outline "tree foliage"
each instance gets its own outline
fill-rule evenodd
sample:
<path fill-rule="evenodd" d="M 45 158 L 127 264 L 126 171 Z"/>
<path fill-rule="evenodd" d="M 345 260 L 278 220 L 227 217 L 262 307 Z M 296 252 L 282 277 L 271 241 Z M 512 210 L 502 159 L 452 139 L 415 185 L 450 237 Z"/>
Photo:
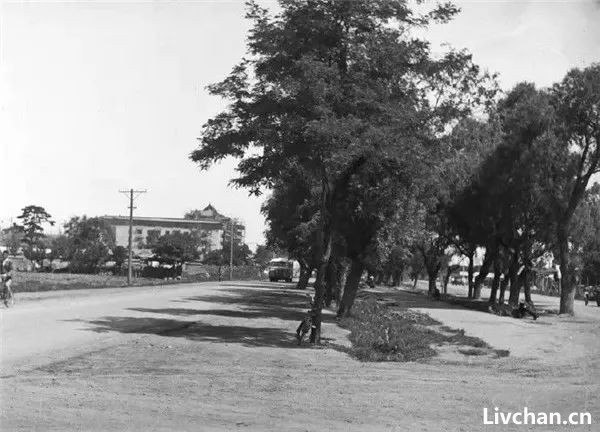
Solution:
<path fill-rule="evenodd" d="M 62 253 L 64 259 L 70 261 L 70 268 L 72 272 L 90 273 L 96 273 L 102 265 L 111 259 L 111 252 L 115 246 L 115 241 L 114 234 L 111 227 L 104 219 L 96 217 L 89 218 L 85 215 L 80 217 L 73 217 L 64 225 L 65 233 L 65 237 L 55 244 Z"/>
<path fill-rule="evenodd" d="M 156 257 L 162 261 L 171 263 L 176 261 L 183 262 L 196 260 L 200 256 L 201 242 L 201 235 L 196 231 L 190 232 L 174 232 L 163 235 L 155 239 L 152 243 L 148 245 L 152 250 Z"/>

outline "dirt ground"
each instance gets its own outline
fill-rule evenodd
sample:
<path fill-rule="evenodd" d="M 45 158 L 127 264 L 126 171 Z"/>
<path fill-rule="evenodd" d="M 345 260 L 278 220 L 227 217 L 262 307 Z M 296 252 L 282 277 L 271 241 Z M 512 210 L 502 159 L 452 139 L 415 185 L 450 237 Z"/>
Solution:
<path fill-rule="evenodd" d="M 222 284 L 190 296 L 174 298 L 160 307 L 130 307 L 131 314 L 110 315 L 87 321 L 83 331 L 113 335 L 104 345 L 94 351 L 1 376 L 1 430 L 185 431 L 278 430 L 293 431 L 425 431 L 526 430 L 598 430 L 595 424 L 600 418 L 600 366 L 599 362 L 600 308 L 582 318 L 564 318 L 549 314 L 536 321 L 519 321 L 441 304 L 414 293 L 383 291 L 378 295 L 392 298 L 399 309 L 420 309 L 453 328 L 464 328 L 467 333 L 483 338 L 496 348 L 510 349 L 511 355 L 506 358 L 471 356 L 442 349 L 440 355 L 422 363 L 362 363 L 350 357 L 341 347 L 348 346 L 347 332 L 337 326 L 332 313 L 327 314 L 324 330 L 324 343 L 322 347 L 297 346 L 292 335 L 307 305 L 306 293 L 294 291 L 283 284 Z M 594 423 L 590 426 L 483 426 L 483 408 L 499 407 L 503 411 L 522 411 L 525 406 L 531 411 L 590 412 Z M 494 346 L 494 335 L 507 333 L 519 339 L 502 337 L 501 346 Z M 564 349 L 556 344 L 567 340 L 574 341 Z"/>

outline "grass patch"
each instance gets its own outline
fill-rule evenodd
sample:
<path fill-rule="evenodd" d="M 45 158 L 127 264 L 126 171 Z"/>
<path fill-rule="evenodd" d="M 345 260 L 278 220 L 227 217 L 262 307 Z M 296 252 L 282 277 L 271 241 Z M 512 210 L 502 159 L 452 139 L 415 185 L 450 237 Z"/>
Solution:
<path fill-rule="evenodd" d="M 106 288 L 123 287 L 127 286 L 127 277 L 117 276 L 81 274 L 59 273 L 15 272 L 13 277 L 14 281 L 13 285 L 15 292 L 32 292 L 83 289 Z M 165 282 L 159 279 L 133 278 L 133 285 L 153 285 Z"/>
<path fill-rule="evenodd" d="M 459 352 L 464 355 L 469 356 L 483 356 L 488 354 L 489 353 L 485 350 L 476 348 L 459 348 L 458 351 Z"/>
<path fill-rule="evenodd" d="M 94 274 L 58 273 L 33 272 L 13 272 L 13 289 L 16 293 L 67 290 L 90 289 L 113 288 L 127 287 L 127 277 L 110 275 Z M 199 275 L 189 275 L 179 280 L 174 279 L 166 280 L 157 278 L 137 277 L 132 278 L 132 286 L 145 286 L 168 285 L 183 283 L 213 281 L 218 280 L 218 277 L 213 275 L 205 276 L 201 274 Z M 234 280 L 238 280 L 235 276 L 234 272 Z M 245 280 L 241 277 L 239 280 Z"/>
<path fill-rule="evenodd" d="M 340 320 L 340 325 L 350 331 L 350 339 L 352 343 L 350 354 L 361 361 L 396 361 L 403 362 L 420 360 L 434 356 L 438 353 L 431 346 L 445 343 L 476 348 L 490 348 L 482 339 L 464 335 L 464 330 L 448 329 L 452 335 L 443 334 L 430 326 L 441 324 L 427 315 L 412 311 L 404 311 L 392 310 L 385 304 L 374 299 L 357 300 L 353 308 L 353 316 Z"/>

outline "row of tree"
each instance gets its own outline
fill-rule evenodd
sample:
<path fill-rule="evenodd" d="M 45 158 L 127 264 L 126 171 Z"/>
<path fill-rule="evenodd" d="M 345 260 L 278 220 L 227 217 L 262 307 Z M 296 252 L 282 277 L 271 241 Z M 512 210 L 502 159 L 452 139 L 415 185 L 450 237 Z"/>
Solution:
<path fill-rule="evenodd" d="M 569 247 L 574 217 L 600 159 L 598 110 L 600 67 L 571 71 L 562 82 L 545 91 L 528 84 L 520 84 L 500 99 L 494 76 L 482 71 L 467 52 L 450 49 L 443 55 L 433 55 L 429 43 L 415 35 L 431 24 L 449 22 L 460 10 L 448 2 L 419 12 L 404 1 L 376 0 L 353 2 L 330 0 L 280 1 L 280 12 L 273 14 L 251 1 L 246 16 L 255 22 L 248 35 L 248 54 L 222 82 L 209 86 L 209 91 L 230 101 L 228 108 L 205 123 L 200 147 L 190 155 L 204 170 L 225 157 L 239 158 L 238 177 L 231 181 L 255 194 L 272 191 L 263 209 L 269 224 L 268 239 L 271 245 L 282 247 L 301 263 L 303 282 L 312 269 L 317 269 L 314 316 L 320 330 L 321 306 L 337 297 L 339 316 L 349 312 L 364 268 L 397 281 L 404 267 L 426 268 L 432 294 L 450 244 L 472 259 L 478 246 L 487 248 L 479 279 L 469 282 L 473 296 L 478 296 L 480 283 L 489 268 L 511 283 L 512 291 L 529 280 L 533 258 L 543 250 L 555 250 L 563 272 L 561 312 L 573 313 L 573 281 Z"/>

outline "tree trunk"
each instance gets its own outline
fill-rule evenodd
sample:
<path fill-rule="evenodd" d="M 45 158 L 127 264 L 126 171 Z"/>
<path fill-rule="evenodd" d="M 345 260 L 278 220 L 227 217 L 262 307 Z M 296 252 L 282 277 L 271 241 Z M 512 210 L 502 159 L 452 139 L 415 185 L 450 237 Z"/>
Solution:
<path fill-rule="evenodd" d="M 306 289 L 311 275 L 311 269 L 305 263 L 301 262 L 300 263 L 300 274 L 298 282 L 296 286 L 296 290 L 297 289 L 303 290 Z"/>
<path fill-rule="evenodd" d="M 319 260 L 319 266 L 317 272 L 317 277 L 314 286 L 314 300 L 312 312 L 313 327 L 312 327 L 309 341 L 316 344 L 320 344 L 320 339 L 322 316 L 322 309 L 324 301 L 326 285 L 326 274 L 328 265 L 332 250 L 333 235 L 330 231 L 325 232 L 325 228 L 324 226 L 322 235 L 324 247 Z"/>
<path fill-rule="evenodd" d="M 533 266 L 531 258 L 531 242 L 528 238 L 524 245 L 523 258 L 523 264 L 524 266 L 521 279 L 522 279 L 523 286 L 525 299 L 526 302 L 532 304 L 531 297 L 531 291 L 532 269 Z"/>
<path fill-rule="evenodd" d="M 327 267 L 326 279 L 325 304 L 328 308 L 331 304 L 335 296 L 335 294 L 338 290 L 336 286 L 338 282 L 337 271 L 337 260 L 333 255 L 329 260 Z"/>
<path fill-rule="evenodd" d="M 496 298 L 498 290 L 500 283 L 500 278 L 502 274 L 501 270 L 500 269 L 497 265 L 494 271 L 494 278 L 492 284 L 489 301 L 489 303 L 496 303 Z"/>
<path fill-rule="evenodd" d="M 499 304 L 503 304 L 505 299 L 505 292 L 509 282 L 509 272 L 507 271 L 503 273 L 503 278 L 500 284 L 500 291 L 498 301 Z"/>
<path fill-rule="evenodd" d="M 392 285 L 396 287 L 400 286 L 402 279 L 403 269 L 400 268 L 393 271 L 392 276 Z"/>
<path fill-rule="evenodd" d="M 482 285 L 486 278 L 494 261 L 495 257 L 496 251 L 488 248 L 485 254 L 484 260 L 480 269 L 480 271 L 476 278 L 474 283 L 473 294 L 473 299 L 479 299 L 481 295 L 481 291 Z"/>
<path fill-rule="evenodd" d="M 468 257 L 469 261 L 468 268 L 468 298 L 472 298 L 473 296 L 474 283 L 473 279 L 474 273 L 474 256 L 475 252 L 471 251 Z"/>
<path fill-rule="evenodd" d="M 509 269 L 510 290 L 509 299 L 509 304 L 513 306 L 517 305 L 519 301 L 520 291 L 520 284 L 518 272 L 519 268 L 518 251 L 515 251 Z"/>
<path fill-rule="evenodd" d="M 342 298 L 338 310 L 337 315 L 338 317 L 347 316 L 350 314 L 351 308 L 354 302 L 362 274 L 364 270 L 364 265 L 359 260 L 353 259 L 350 268 L 346 281 Z"/>
<path fill-rule="evenodd" d="M 560 266 L 561 278 L 560 282 L 561 290 L 559 314 L 565 314 L 574 315 L 574 305 L 575 287 L 571 280 L 569 267 L 568 244 L 568 236 L 565 228 L 559 228 L 558 233 L 558 242 Z"/>
<path fill-rule="evenodd" d="M 336 295 L 336 302 L 339 308 L 343 294 L 344 289 L 349 272 L 350 268 L 350 263 L 348 263 L 346 259 L 342 259 L 338 268 L 338 281 L 337 286 L 338 292 Z"/>
<path fill-rule="evenodd" d="M 525 300 L 528 303 L 532 304 L 531 295 L 531 278 L 532 274 L 531 269 L 526 267 L 523 271 L 523 284 Z"/>
<path fill-rule="evenodd" d="M 437 283 L 436 285 L 438 275 L 436 271 L 435 276 L 431 274 L 428 275 L 428 292 L 429 296 L 433 296 L 434 293 L 437 287 Z"/>

